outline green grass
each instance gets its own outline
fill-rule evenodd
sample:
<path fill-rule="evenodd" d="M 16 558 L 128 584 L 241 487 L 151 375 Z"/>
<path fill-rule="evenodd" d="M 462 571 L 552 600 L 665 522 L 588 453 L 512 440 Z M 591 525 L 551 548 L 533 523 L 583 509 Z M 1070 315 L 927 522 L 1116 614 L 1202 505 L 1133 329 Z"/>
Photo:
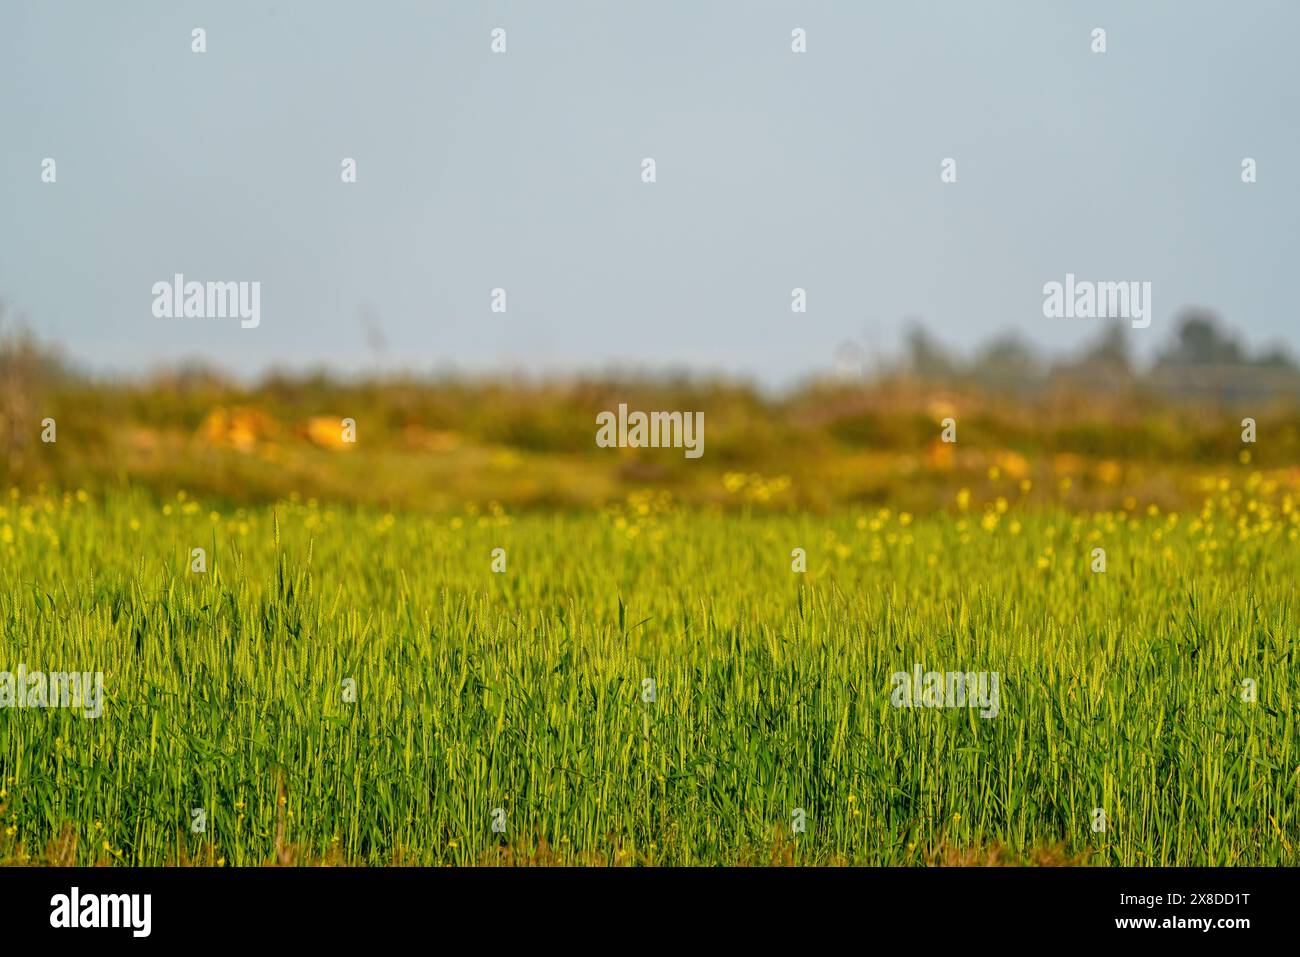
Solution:
<path fill-rule="evenodd" d="M 0 709 L 0 858 L 155 865 L 182 862 L 480 863 L 524 860 L 659 864 L 816 863 L 918 864 L 1001 848 L 1023 859 L 1042 849 L 1098 865 L 1300 864 L 1300 757 L 1296 744 L 1298 515 L 1275 487 L 1226 491 L 1198 515 L 1078 515 L 1048 508 L 909 516 L 871 510 L 820 517 L 679 510 L 652 496 L 574 515 L 394 514 L 289 504 L 215 516 L 185 500 L 162 507 L 142 496 L 0 500 L 0 669 L 104 671 L 104 715 L 90 720 L 74 710 Z M 890 674 L 924 668 L 1000 673 L 1000 714 L 985 720 L 969 709 L 891 708 Z M 189 572 L 192 547 L 207 549 L 207 573 Z M 1093 574 L 1088 553 L 1106 547 L 1108 572 Z M 206 833 L 190 832 L 191 808 L 206 808 Z M 792 548 L 807 549 L 807 573 L 791 572 Z M 506 809 L 506 836 L 492 833 L 492 810 Z M 805 809 L 807 831 L 791 834 L 792 809 Z M 1258 681 L 1258 701 L 1242 701 L 1242 679 Z M 506 572 L 490 570 L 495 547 L 507 549 Z M 356 703 L 343 701 L 344 678 L 356 680 Z M 1090 828 L 1096 807 L 1109 818 L 1104 833 Z M 658 687 L 654 703 L 641 700 L 644 678 Z"/>

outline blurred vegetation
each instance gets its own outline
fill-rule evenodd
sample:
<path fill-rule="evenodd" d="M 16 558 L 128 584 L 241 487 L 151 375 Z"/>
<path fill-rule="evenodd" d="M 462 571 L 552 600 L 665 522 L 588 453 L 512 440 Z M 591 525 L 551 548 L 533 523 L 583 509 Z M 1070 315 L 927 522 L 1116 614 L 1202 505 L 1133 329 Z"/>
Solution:
<path fill-rule="evenodd" d="M 290 497 L 400 508 L 451 510 L 497 503 L 515 509 L 570 509 L 602 504 L 646 488 L 665 491 L 682 502 L 709 507 L 824 511 L 843 504 L 886 502 L 918 512 L 949 505 L 963 489 L 977 501 L 1008 495 L 1094 508 L 1122 507 L 1130 499 L 1172 508 L 1198 499 L 1207 470 L 1225 474 L 1248 467 L 1295 475 L 1300 451 L 1300 373 L 1280 348 L 1253 358 L 1208 315 L 1185 315 L 1170 343 L 1145 370 L 1135 367 L 1122 325 L 1105 329 L 1096 344 L 1069 361 L 1047 362 L 1013 337 L 1003 337 L 966 359 L 951 355 L 918 325 L 908 337 L 906 356 L 869 374 L 847 362 L 839 375 L 775 396 L 747 383 L 712 379 L 597 376 L 568 380 L 389 377 L 362 378 L 274 373 L 245 384 L 208 369 L 188 367 L 131 381 L 108 381 L 77 373 L 30 335 L 0 324 L 0 484 L 25 490 L 106 490 L 128 486 L 169 498 L 182 489 L 216 503 L 254 504 Z M 690 461 L 677 449 L 603 449 L 595 446 L 596 414 L 623 404 L 634 410 L 704 411 L 704 456 Z M 949 416 L 957 421 L 958 442 L 940 443 L 940 422 Z M 1259 441 L 1242 444 L 1241 418 L 1257 419 Z M 345 417 L 356 422 L 356 444 L 340 441 Z M 57 422 L 57 441 L 40 441 L 45 418 Z"/>

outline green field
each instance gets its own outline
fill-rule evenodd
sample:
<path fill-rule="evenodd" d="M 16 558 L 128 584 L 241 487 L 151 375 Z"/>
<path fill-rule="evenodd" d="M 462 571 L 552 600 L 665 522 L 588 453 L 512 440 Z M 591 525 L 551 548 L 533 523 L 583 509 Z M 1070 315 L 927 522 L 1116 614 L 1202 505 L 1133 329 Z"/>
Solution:
<path fill-rule="evenodd" d="M 295 502 L 219 512 L 182 494 L 165 505 L 145 495 L 11 495 L 0 502 L 0 670 L 104 672 L 102 716 L 90 719 L 74 708 L 0 707 L 0 854 L 6 862 L 165 864 L 589 862 L 613 864 L 1055 862 L 1182 865 L 1300 864 L 1297 594 L 1300 514 L 1287 488 L 1258 477 L 1210 494 L 1203 509 L 1085 514 L 1029 505 L 956 503 L 925 517 L 876 508 L 820 516 L 678 508 L 661 492 L 570 514 L 508 515 L 498 508 L 432 516 Z M 999 673 L 998 711 L 891 706 L 891 674 L 923 670 Z M 1106 548 L 1106 573 L 1091 570 L 1092 548 Z M 792 572 L 792 549 L 806 550 L 807 572 Z M 206 572 L 190 571 L 196 547 L 205 549 Z M 494 548 L 505 549 L 505 571 L 493 571 Z"/>

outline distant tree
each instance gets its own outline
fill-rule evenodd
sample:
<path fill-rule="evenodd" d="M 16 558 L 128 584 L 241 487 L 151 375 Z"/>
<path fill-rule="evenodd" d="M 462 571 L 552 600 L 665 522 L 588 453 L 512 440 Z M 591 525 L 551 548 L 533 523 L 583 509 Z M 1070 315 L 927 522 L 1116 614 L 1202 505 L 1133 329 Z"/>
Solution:
<path fill-rule="evenodd" d="M 1174 344 L 1164 351 L 1158 358 L 1157 365 L 1168 366 L 1211 365 L 1239 365 L 1244 359 L 1241 347 L 1235 338 L 1219 330 L 1217 317 L 1205 311 L 1191 311 L 1183 315 L 1179 322 Z"/>
<path fill-rule="evenodd" d="M 1033 384 L 1042 375 L 1042 366 L 1036 353 L 1020 336 L 1013 332 L 1001 335 L 989 342 L 979 353 L 971 371 L 976 378 L 991 385 L 1018 388 Z"/>
<path fill-rule="evenodd" d="M 1275 345 L 1255 359 L 1253 364 L 1264 368 L 1281 372 L 1296 372 L 1300 370 L 1283 346 Z"/>
<path fill-rule="evenodd" d="M 1107 394 L 1123 393 L 1134 385 L 1135 373 L 1126 326 L 1121 322 L 1112 322 L 1104 326 L 1096 340 L 1086 346 L 1074 357 L 1063 360 L 1053 366 L 1049 378 L 1051 385 Z"/>
<path fill-rule="evenodd" d="M 1084 352 L 1081 362 L 1086 365 L 1104 367 L 1126 373 L 1132 369 L 1131 352 L 1128 338 L 1123 322 L 1112 322 L 1105 327 L 1096 342 Z"/>
<path fill-rule="evenodd" d="M 941 381 L 952 379 L 957 371 L 956 363 L 945 348 L 918 322 L 914 321 L 909 326 L 905 339 L 909 368 L 912 373 L 924 379 Z"/>

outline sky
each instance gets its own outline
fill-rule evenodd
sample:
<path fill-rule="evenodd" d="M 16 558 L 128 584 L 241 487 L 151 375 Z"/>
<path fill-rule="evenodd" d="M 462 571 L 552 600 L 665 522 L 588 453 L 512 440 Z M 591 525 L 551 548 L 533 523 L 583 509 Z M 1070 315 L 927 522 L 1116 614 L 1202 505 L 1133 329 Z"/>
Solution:
<path fill-rule="evenodd" d="M 1044 318 L 1044 283 L 1079 278 L 1152 283 L 1152 325 L 1131 334 L 1139 355 L 1163 345 L 1184 308 L 1210 308 L 1252 345 L 1300 345 L 1293 281 L 1300 254 L 1300 5 L 1292 2 L 761 2 L 230 2 L 6 0 L 0 8 L 0 302 L 86 369 L 123 375 L 195 358 L 250 377 L 270 367 L 540 372 L 682 368 L 782 384 L 830 370 L 846 341 L 873 357 L 896 354 L 906 322 L 918 318 L 951 349 L 965 350 L 1010 329 L 1047 351 L 1071 350 L 1102 332 L 1099 320 Z M 152 286 L 179 273 L 188 280 L 260 282 L 261 322 L 155 317 Z M 791 312 L 791 289 L 806 289 L 807 312 Z M 1256 159 L 1257 183 L 1242 183 L 1242 158 Z M 940 182 L 943 159 L 956 160 L 957 182 Z M 343 158 L 356 159 L 356 183 L 341 182 Z M 791 52 L 793 29 L 806 30 L 807 53 Z M 191 52 L 193 28 L 206 30 L 206 53 Z M 56 160 L 56 183 L 41 182 L 43 159 Z M 1093 53 L 1093 29 L 1106 29 L 1106 53 Z M 491 310 L 494 288 L 506 289 L 506 312 Z M 506 52 L 491 51 L 493 29 L 505 29 Z M 656 182 L 641 181 L 645 157 L 656 160 Z"/>

